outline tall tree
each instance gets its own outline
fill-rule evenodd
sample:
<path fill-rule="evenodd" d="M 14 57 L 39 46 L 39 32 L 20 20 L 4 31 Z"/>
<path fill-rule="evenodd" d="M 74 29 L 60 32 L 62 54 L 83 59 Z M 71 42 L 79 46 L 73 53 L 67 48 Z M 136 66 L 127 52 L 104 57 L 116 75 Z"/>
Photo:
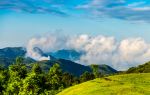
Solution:
<path fill-rule="evenodd" d="M 44 89 L 46 89 L 45 86 L 46 81 L 45 76 L 42 72 L 42 70 L 39 65 L 40 64 L 37 64 L 35 63 L 32 68 L 32 72 L 28 74 L 28 75 L 23 81 L 23 87 L 22 85 L 21 90 L 19 94 L 22 95 L 36 95 L 40 94 L 44 92 Z"/>
<path fill-rule="evenodd" d="M 51 67 L 48 75 L 49 75 L 49 83 L 50 83 L 53 90 L 61 89 L 63 87 L 62 80 L 62 69 L 61 69 L 59 64 L 55 63 L 57 64 L 55 64 Z"/>
<path fill-rule="evenodd" d="M 9 77 L 8 70 L 4 68 L 1 66 L 0 67 L 0 95 L 3 95 L 3 93 L 5 90 L 6 89 Z"/>
<path fill-rule="evenodd" d="M 21 87 L 22 87 L 22 80 L 26 77 L 27 73 L 27 69 L 25 64 L 23 64 L 23 58 L 19 57 L 17 58 L 16 59 L 16 63 L 10 66 L 9 67 L 9 71 L 10 77 L 8 83 L 7 90 L 6 88 L 6 93 L 4 94 L 13 95 L 18 95 L 19 92 Z"/>
<path fill-rule="evenodd" d="M 41 74 L 42 72 L 42 70 L 39 64 L 37 63 L 35 63 L 32 68 L 32 72 L 36 74 Z"/>
<path fill-rule="evenodd" d="M 83 82 L 94 79 L 94 74 L 90 73 L 87 71 L 83 73 L 80 77 L 80 82 Z"/>
<path fill-rule="evenodd" d="M 90 66 L 92 69 L 92 71 L 96 79 L 97 78 L 102 76 L 102 75 L 99 70 L 99 66 L 95 64 L 93 64 Z"/>
<path fill-rule="evenodd" d="M 64 87 L 68 87 L 73 85 L 74 81 L 75 83 L 73 75 L 70 74 L 66 72 L 64 74 L 63 72 L 62 81 L 64 85 Z"/>

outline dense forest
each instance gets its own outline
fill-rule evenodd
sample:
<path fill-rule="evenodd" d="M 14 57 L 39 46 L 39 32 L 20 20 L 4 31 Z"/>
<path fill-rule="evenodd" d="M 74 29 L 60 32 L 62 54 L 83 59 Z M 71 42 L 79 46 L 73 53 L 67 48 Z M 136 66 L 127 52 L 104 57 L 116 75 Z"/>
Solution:
<path fill-rule="evenodd" d="M 9 68 L 0 67 L 0 94 L 3 95 L 43 95 L 54 95 L 59 92 L 63 90 L 63 89 L 86 81 L 91 80 L 98 77 L 102 77 L 102 75 L 98 70 L 98 65 L 91 65 L 92 70 L 93 72 L 91 73 L 87 71 L 78 77 L 74 76 L 71 74 L 67 72 L 62 72 L 62 70 L 59 65 L 60 64 L 55 63 L 49 70 L 50 71 L 46 72 L 42 71 L 42 70 L 39 63 L 34 63 L 34 65 L 30 68 L 25 64 L 23 62 L 24 59 L 21 57 L 17 57 L 16 60 L 17 61 L 8 67 Z"/>

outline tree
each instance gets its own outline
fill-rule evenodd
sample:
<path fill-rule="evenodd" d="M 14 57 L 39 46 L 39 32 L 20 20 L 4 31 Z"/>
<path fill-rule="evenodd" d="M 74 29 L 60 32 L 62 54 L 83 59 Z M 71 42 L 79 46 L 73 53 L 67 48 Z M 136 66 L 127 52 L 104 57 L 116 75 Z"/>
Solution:
<path fill-rule="evenodd" d="M 11 76 L 11 78 L 19 77 L 20 79 L 24 79 L 26 76 L 27 72 L 27 68 L 25 64 L 23 62 L 23 58 L 21 57 L 17 57 L 16 59 L 16 63 L 12 65 L 9 66 L 9 72 Z"/>
<path fill-rule="evenodd" d="M 43 93 L 45 88 L 44 89 L 45 83 L 45 77 L 42 75 L 37 74 L 33 73 L 31 73 L 27 76 L 29 77 L 26 77 L 23 81 L 23 85 L 19 94 L 22 95 L 36 95 L 42 93 Z"/>
<path fill-rule="evenodd" d="M 20 79 L 24 79 L 26 77 L 27 73 L 27 69 L 26 65 L 21 63 L 16 63 L 18 64 L 14 64 L 10 66 L 9 67 L 9 72 L 11 76 L 11 78 L 19 77 Z"/>
<path fill-rule="evenodd" d="M 9 77 L 8 70 L 0 66 L 0 95 L 3 95 L 3 93 L 5 90 L 6 89 Z"/>
<path fill-rule="evenodd" d="M 4 68 L 1 64 L 0 67 L 0 72 L 4 70 Z"/>
<path fill-rule="evenodd" d="M 80 77 L 80 82 L 83 82 L 94 79 L 94 74 L 90 73 L 87 71 L 83 73 Z"/>
<path fill-rule="evenodd" d="M 63 72 L 62 81 L 63 83 L 65 88 L 73 85 L 74 81 L 74 79 L 73 75 L 70 74 L 66 72 L 64 74 Z"/>
<path fill-rule="evenodd" d="M 32 72 L 36 74 L 41 74 L 42 72 L 42 70 L 40 66 L 38 65 L 40 64 L 35 63 L 32 68 Z"/>
<path fill-rule="evenodd" d="M 18 64 L 23 63 L 24 59 L 24 58 L 19 56 L 19 57 L 16 58 L 16 64 Z"/>
<path fill-rule="evenodd" d="M 35 63 L 32 68 L 32 72 L 28 74 L 28 75 L 23 81 L 23 86 L 21 87 L 21 91 L 18 93 L 21 95 L 36 95 L 40 94 L 44 92 L 44 89 L 47 89 L 45 87 L 46 83 L 46 79 L 44 73 L 43 75 L 42 70 L 39 65 L 40 64 L 37 64 Z"/>
<path fill-rule="evenodd" d="M 4 94 L 9 95 L 17 95 L 19 93 L 20 89 L 22 86 L 22 80 L 26 77 L 27 73 L 27 69 L 25 64 L 23 64 L 23 58 L 19 57 L 16 58 L 16 63 L 10 66 L 9 67 L 9 71 L 10 77 L 8 83 L 7 90 L 6 88 L 6 93 Z"/>
<path fill-rule="evenodd" d="M 94 74 L 95 78 L 98 78 L 102 76 L 102 75 L 99 70 L 99 66 L 95 64 L 92 64 L 91 66 L 93 74 Z"/>
<path fill-rule="evenodd" d="M 55 64 L 51 67 L 48 75 L 49 79 L 49 83 L 50 83 L 52 91 L 53 90 L 57 90 L 63 88 L 62 79 L 62 71 L 59 64 L 55 63 L 57 64 Z"/>
<path fill-rule="evenodd" d="M 80 83 L 80 81 L 78 77 L 76 77 L 69 73 L 62 73 L 62 69 L 61 69 L 59 64 L 54 64 L 50 69 L 48 73 L 44 73 L 41 68 L 41 65 L 37 63 L 33 64 L 31 71 L 29 67 L 28 70 L 26 64 L 23 63 L 24 59 L 21 57 L 17 57 L 16 60 L 16 62 L 8 67 L 8 69 L 6 69 L 0 66 L 0 95 L 55 95 L 59 92 L 63 90 L 65 88 Z M 89 73 L 85 73 L 82 78 L 88 80 L 91 78 Z"/>
<path fill-rule="evenodd" d="M 74 77 L 73 80 L 74 82 L 71 84 L 74 85 L 81 83 L 80 82 L 79 78 L 78 77 Z"/>

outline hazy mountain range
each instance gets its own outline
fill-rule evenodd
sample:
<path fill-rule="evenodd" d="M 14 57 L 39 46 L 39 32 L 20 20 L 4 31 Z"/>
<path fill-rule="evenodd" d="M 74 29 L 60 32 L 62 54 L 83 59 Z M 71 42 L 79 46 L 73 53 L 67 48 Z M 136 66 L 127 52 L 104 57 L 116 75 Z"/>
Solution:
<path fill-rule="evenodd" d="M 89 66 L 85 66 L 75 62 L 75 61 L 79 59 L 82 53 L 80 52 L 78 52 L 74 50 L 59 50 L 55 52 L 45 53 L 40 49 L 38 48 L 34 48 L 36 52 L 40 53 L 43 56 L 50 56 L 51 60 L 37 61 L 29 57 L 26 57 L 26 49 L 22 47 L 8 47 L 6 48 L 0 49 L 0 65 L 5 66 L 3 67 L 7 67 L 15 62 L 15 58 L 19 56 L 21 56 L 25 58 L 24 63 L 28 64 L 28 67 L 31 67 L 35 62 L 40 64 L 42 68 L 44 71 L 48 71 L 51 66 L 56 63 L 60 64 L 60 65 L 64 72 L 68 72 L 74 75 L 78 76 L 85 72 L 86 71 L 87 71 L 91 72 L 91 68 Z M 99 71 L 105 74 L 110 74 L 115 73 L 118 71 L 116 70 L 111 67 L 107 65 L 102 64 L 104 65 L 99 65 Z"/>

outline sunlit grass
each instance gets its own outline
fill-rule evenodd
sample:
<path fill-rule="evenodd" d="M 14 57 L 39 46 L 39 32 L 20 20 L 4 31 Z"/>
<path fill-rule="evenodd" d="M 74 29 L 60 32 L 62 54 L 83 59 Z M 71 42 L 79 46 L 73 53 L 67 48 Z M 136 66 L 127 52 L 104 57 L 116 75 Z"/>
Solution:
<path fill-rule="evenodd" d="M 104 78 L 100 78 L 90 81 L 74 86 L 67 89 L 66 89 L 57 95 L 150 95 L 150 73 L 144 73 L 142 74 L 131 74 L 119 75 L 111 76 Z"/>

